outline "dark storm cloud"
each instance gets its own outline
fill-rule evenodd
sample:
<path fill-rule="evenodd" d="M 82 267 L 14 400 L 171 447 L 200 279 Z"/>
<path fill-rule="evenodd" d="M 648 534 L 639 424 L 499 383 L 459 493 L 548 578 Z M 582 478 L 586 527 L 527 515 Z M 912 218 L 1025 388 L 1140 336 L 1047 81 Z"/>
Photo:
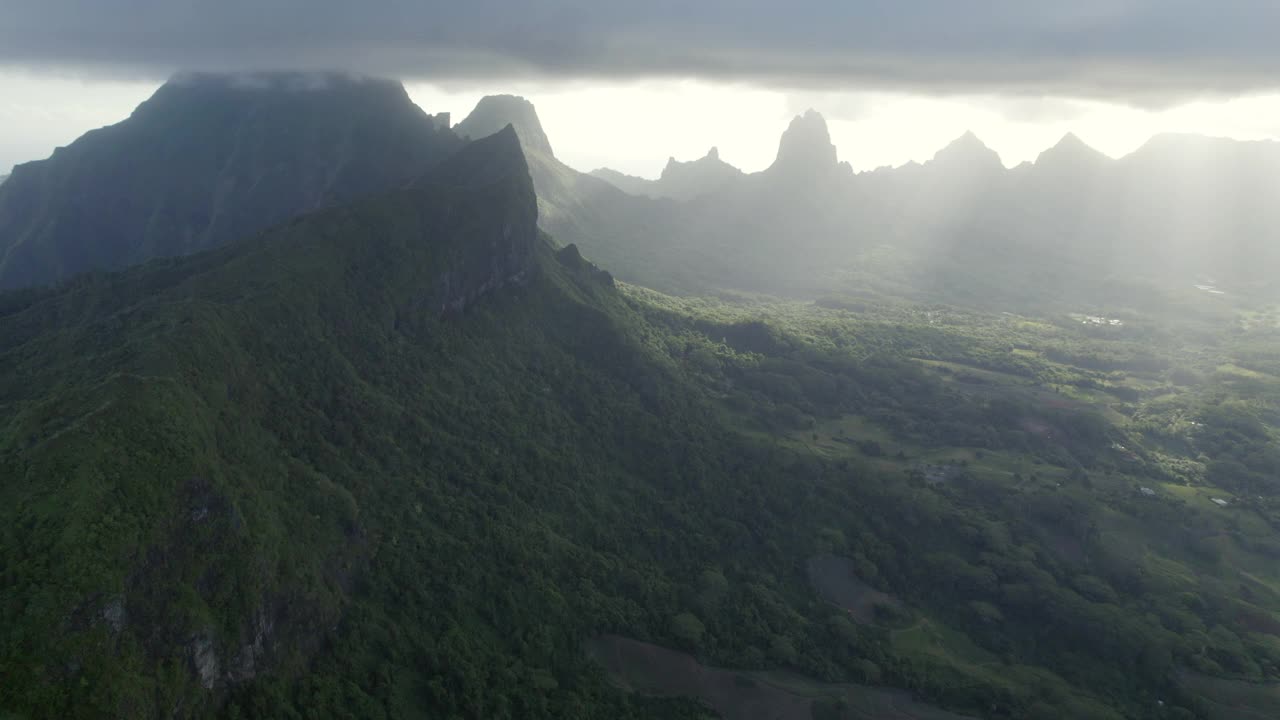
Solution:
<path fill-rule="evenodd" d="M 688 75 L 790 86 L 887 88 L 965 92 L 1054 93 L 1152 100 L 1204 93 L 1234 93 L 1280 86 L 1279 4 L 1271 0 L 991 0 L 983 3 L 958 0 L 629 0 L 455 1 L 363 0 L 0 0 L 0 64 L 165 74 L 180 69 L 336 68 L 438 79 L 527 76 L 615 78 Z"/>

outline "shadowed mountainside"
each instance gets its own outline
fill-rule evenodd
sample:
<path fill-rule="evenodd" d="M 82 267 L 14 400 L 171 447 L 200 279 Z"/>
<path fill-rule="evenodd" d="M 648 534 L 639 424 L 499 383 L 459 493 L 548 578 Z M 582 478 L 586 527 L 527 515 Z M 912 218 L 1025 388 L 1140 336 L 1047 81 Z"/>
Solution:
<path fill-rule="evenodd" d="M 17 166 L 0 189 L 0 289 L 54 284 L 84 271 L 120 269 L 152 258 L 190 254 L 245 236 L 298 214 L 403 185 L 461 146 L 463 142 L 412 103 L 399 83 L 337 74 L 264 74 L 240 76 L 189 75 L 173 78 L 120 124 L 90 132 L 48 159 Z"/>

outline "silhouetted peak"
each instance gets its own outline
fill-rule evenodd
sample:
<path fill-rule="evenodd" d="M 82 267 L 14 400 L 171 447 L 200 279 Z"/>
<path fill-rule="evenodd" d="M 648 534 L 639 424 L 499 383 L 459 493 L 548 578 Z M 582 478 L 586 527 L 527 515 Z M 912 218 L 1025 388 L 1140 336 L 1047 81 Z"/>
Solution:
<path fill-rule="evenodd" d="M 483 97 L 469 116 L 456 126 L 455 131 L 460 136 L 476 140 L 497 132 L 507 125 L 512 125 L 525 148 L 554 156 L 553 150 L 540 122 L 534 105 L 525 98 L 511 95 L 498 95 Z"/>
<path fill-rule="evenodd" d="M 1064 149 L 1091 149 L 1082 139 L 1073 132 L 1067 132 L 1055 146 L 1055 148 Z"/>
<path fill-rule="evenodd" d="M 1069 132 L 1055 145 L 1041 153 L 1038 157 L 1035 164 L 1041 166 L 1048 164 L 1068 164 L 1072 165 L 1097 164 L 1106 161 L 1107 157 L 1087 144 L 1075 134 Z"/>
<path fill-rule="evenodd" d="M 434 303 L 444 315 L 462 312 L 477 299 L 501 287 L 525 282 L 534 266 L 535 249 L 538 239 L 538 202 L 525 155 L 515 128 L 509 124 L 497 132 L 472 142 L 443 162 L 416 184 L 420 188 L 449 187 L 481 192 L 482 202 L 470 206 L 477 215 L 473 222 L 476 229 L 459 238 L 465 244 L 453 248 L 450 268 L 437 277 Z"/>
<path fill-rule="evenodd" d="M 953 141 L 935 155 L 930 164 L 962 167 L 976 170 L 1003 169 L 1003 165 L 997 153 L 989 148 L 978 136 L 971 131 L 967 132 Z"/>
<path fill-rule="evenodd" d="M 339 73 L 275 73 L 179 74 L 157 90 L 126 119 L 108 129 L 88 133 L 44 160 L 23 164 L 4 185 L 5 196 L 21 192 L 22 202 L 0 202 L 0 288 L 26 287 L 58 282 L 80 272 L 116 270 L 154 258 L 187 255 L 246 237 L 300 215 L 404 187 L 463 146 L 452 133 L 440 130 L 396 81 Z M 12 252 L 21 238 L 24 251 Z"/>
<path fill-rule="evenodd" d="M 433 169 L 423 180 L 428 183 L 442 182 L 453 186 L 475 188 L 491 185 L 500 181 L 511 180 L 527 185 L 527 192 L 531 197 L 533 193 L 532 182 L 520 139 L 514 127 L 510 123 L 498 131 L 471 143 Z"/>
<path fill-rule="evenodd" d="M 672 175 L 684 172 L 712 173 L 723 174 L 721 173 L 740 174 L 739 170 L 721 160 L 717 148 L 712 147 L 706 155 L 696 160 L 685 162 L 678 161 L 675 157 L 670 157 L 662 173 L 661 177 L 668 180 Z"/>
<path fill-rule="evenodd" d="M 700 158 L 686 162 L 679 161 L 672 157 L 664 168 L 659 179 L 648 192 L 656 196 L 680 199 L 687 199 L 714 192 L 743 177 L 742 171 L 720 159 L 718 151 L 713 147 L 707 154 Z"/>
<path fill-rule="evenodd" d="M 987 145 L 972 131 L 966 131 L 963 135 L 949 143 L 947 147 L 941 152 L 960 152 L 977 154 L 991 152 Z"/>
<path fill-rule="evenodd" d="M 820 113 L 810 109 L 803 114 L 794 118 L 782 136 L 777 157 L 769 171 L 801 172 L 830 170 L 837 166 L 837 148 L 832 144 L 826 121 Z"/>

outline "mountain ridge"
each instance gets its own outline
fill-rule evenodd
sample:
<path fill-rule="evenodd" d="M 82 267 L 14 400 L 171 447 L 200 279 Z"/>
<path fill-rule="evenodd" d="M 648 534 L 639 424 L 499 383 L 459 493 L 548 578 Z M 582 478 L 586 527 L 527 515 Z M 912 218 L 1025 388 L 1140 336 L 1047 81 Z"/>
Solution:
<path fill-rule="evenodd" d="M 841 166 L 824 117 L 812 108 L 795 117 L 781 136 L 776 159 L 763 173 L 766 174 L 793 177 L 819 176 L 836 172 Z"/>
<path fill-rule="evenodd" d="M 544 153 L 550 157 L 555 156 L 548 138 L 543 128 L 533 103 L 521 96 L 509 95 L 490 95 L 481 99 L 476 106 L 454 129 L 459 136 L 473 140 L 479 139 L 497 132 L 507 125 L 512 125 L 526 150 Z"/>
<path fill-rule="evenodd" d="M 121 123 L 90 132 L 45 160 L 19 165 L 0 189 L 0 289 L 56 283 L 84 271 L 118 269 L 155 257 L 189 254 L 237 239 L 297 214 L 405 184 L 463 145 L 450 131 L 439 129 L 396 82 L 327 74 L 274 73 L 246 75 L 185 75 L 168 82 Z"/>
<path fill-rule="evenodd" d="M 642 265 L 617 252 L 616 230 L 600 239 L 584 239 L 583 252 L 606 259 L 622 279 L 675 292 L 704 292 L 707 287 L 805 296 L 838 288 L 833 276 L 867 272 L 862 254 L 888 248 L 912 260 L 893 264 L 894 292 L 911 291 L 943 300 L 1007 294 L 1011 284 L 983 268 L 994 257 L 1033 268 L 1046 263 L 1069 267 L 1056 302 L 1088 303 L 1095 294 L 1084 289 L 1109 272 L 1131 276 L 1136 300 L 1150 281 L 1172 290 L 1175 278 L 1207 273 L 1228 276 L 1253 288 L 1275 283 L 1260 268 L 1280 260 L 1280 216 L 1263 189 L 1280 177 L 1280 144 L 1159 135 L 1134 152 L 1114 160 L 1070 132 L 1032 161 L 1007 169 L 997 153 L 970 131 L 949 143 L 927 161 L 854 174 L 822 175 L 835 162 L 836 152 L 817 112 L 794 118 L 779 144 L 781 160 L 762 172 L 744 175 L 745 182 L 718 187 L 716 202 L 682 207 L 671 227 L 648 223 L 670 239 Z M 772 187 L 762 179 L 788 166 L 796 173 Z M 936 273 L 952 277 L 945 295 L 938 296 Z M 1018 302 L 1037 302 L 1029 285 L 1015 293 Z M 701 280 L 673 284 L 670 278 L 690 275 Z M 780 269 L 807 257 L 805 268 Z M 956 254 L 943 263 L 938 246 Z M 798 179 L 804 179 L 806 192 L 794 194 Z M 709 197 L 710 187 L 688 196 Z M 885 273 L 872 271 L 872 280 L 881 281 Z"/>
<path fill-rule="evenodd" d="M 625 174 L 606 168 L 597 168 L 588 174 L 597 177 L 632 195 L 637 195 L 678 200 L 690 200 L 705 194 L 717 192 L 740 181 L 746 175 L 742 171 L 721 159 L 717 147 L 712 147 L 703 157 L 689 161 L 679 161 L 673 156 L 669 158 L 658 179 L 654 180 Z"/>

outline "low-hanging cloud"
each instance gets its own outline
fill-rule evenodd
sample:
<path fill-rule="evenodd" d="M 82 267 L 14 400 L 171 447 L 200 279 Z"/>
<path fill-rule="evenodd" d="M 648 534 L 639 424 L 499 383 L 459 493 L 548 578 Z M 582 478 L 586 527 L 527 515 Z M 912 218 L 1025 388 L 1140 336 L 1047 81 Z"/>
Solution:
<path fill-rule="evenodd" d="M 980 3 L 955 0 L 625 0 L 452 0 L 0 0 L 0 65 L 163 75 L 179 70 L 338 69 L 445 81 L 508 78 L 624 78 L 687 76 L 806 88 L 867 88 L 937 92 L 1071 95 L 1159 103 L 1195 95 L 1236 94 L 1280 88 L 1280 45 L 1273 40 L 1280 23 L 1280 4 L 1270 0 L 988 0 Z"/>

